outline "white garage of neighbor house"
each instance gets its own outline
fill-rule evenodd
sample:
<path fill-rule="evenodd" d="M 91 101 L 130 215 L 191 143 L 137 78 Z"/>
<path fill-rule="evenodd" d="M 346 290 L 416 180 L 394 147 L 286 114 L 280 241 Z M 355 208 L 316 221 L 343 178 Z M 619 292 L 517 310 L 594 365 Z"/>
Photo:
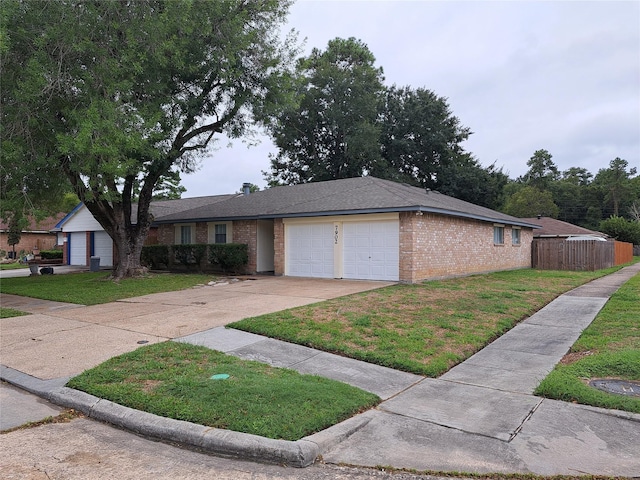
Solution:
<path fill-rule="evenodd" d="M 64 264 L 80 266 L 90 266 L 91 257 L 100 257 L 100 266 L 113 267 L 113 241 L 89 211 L 84 204 L 79 204 L 65 217 L 57 224 L 54 230 L 58 235 L 58 244 L 63 246 Z"/>

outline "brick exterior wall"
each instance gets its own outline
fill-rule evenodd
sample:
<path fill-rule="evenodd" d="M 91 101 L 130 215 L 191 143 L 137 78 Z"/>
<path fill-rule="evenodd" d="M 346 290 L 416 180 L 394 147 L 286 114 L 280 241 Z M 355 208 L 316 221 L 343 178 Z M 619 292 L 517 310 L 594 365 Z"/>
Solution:
<path fill-rule="evenodd" d="M 31 254 L 35 247 L 41 250 L 51 250 L 56 248 L 56 234 L 40 233 L 34 233 L 22 232 L 20 240 L 15 246 L 16 255 L 23 251 L 27 254 Z M 8 244 L 8 234 L 3 232 L 4 233 L 0 233 L 0 249 L 1 249 L 7 252 L 13 251 L 13 246 Z"/>
<path fill-rule="evenodd" d="M 157 243 L 165 245 L 171 245 L 175 244 L 175 224 L 159 224 L 157 231 Z"/>
<path fill-rule="evenodd" d="M 284 224 L 283 219 L 274 219 L 274 273 L 276 276 L 280 276 L 284 275 L 285 267 L 285 253 Z"/>
<path fill-rule="evenodd" d="M 521 241 L 519 246 L 512 245 L 511 226 L 505 225 L 504 245 L 493 245 L 493 223 L 426 213 L 418 217 L 414 212 L 402 212 L 400 216 L 400 281 L 413 283 L 421 280 L 520 268 L 527 268 L 531 266 L 531 243 L 534 233 L 529 229 L 521 229 Z"/>
<path fill-rule="evenodd" d="M 198 222 L 195 226 L 195 242 L 193 243 L 200 244 L 208 244 L 208 224 L 205 222 Z"/>
<path fill-rule="evenodd" d="M 511 225 L 504 225 L 504 245 L 493 245 L 493 223 L 426 213 L 418 216 L 413 212 L 401 212 L 399 218 L 400 259 L 399 272 L 400 282 L 415 283 L 424 280 L 495 271 L 531 267 L 531 242 L 534 234 L 531 229 L 521 229 L 521 245 L 512 246 Z M 249 259 L 245 273 L 254 274 L 257 270 L 257 220 L 233 221 L 232 230 L 233 242 L 247 244 Z M 274 275 L 285 275 L 285 231 L 283 219 L 274 219 Z M 170 245 L 175 244 L 175 225 L 162 224 L 157 229 L 158 243 Z M 196 223 L 196 243 L 207 243 L 208 229 L 206 222 Z"/>
<path fill-rule="evenodd" d="M 234 221 L 232 227 L 232 232 L 233 243 L 246 244 L 248 245 L 248 263 L 246 266 L 245 273 L 252 274 L 256 273 L 257 269 L 257 220 L 241 220 L 237 221 Z"/>

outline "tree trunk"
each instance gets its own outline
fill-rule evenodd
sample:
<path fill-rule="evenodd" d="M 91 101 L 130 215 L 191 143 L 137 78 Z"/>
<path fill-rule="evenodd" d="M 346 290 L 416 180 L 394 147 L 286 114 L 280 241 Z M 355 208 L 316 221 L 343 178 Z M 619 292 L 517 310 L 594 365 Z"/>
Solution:
<path fill-rule="evenodd" d="M 114 280 L 119 280 L 126 277 L 133 277 L 143 275 L 147 270 L 141 263 L 141 252 L 150 227 L 149 211 L 150 195 L 148 199 L 140 199 L 138 206 L 138 215 L 136 224 L 131 222 L 131 207 L 123 208 L 122 204 L 111 204 L 104 201 L 84 202 L 89 210 L 111 238 L 115 247 L 114 264 L 112 275 Z"/>
<path fill-rule="evenodd" d="M 147 232 L 143 232 L 135 228 L 132 228 L 122 234 L 113 236 L 115 251 L 115 262 L 112 275 L 114 280 L 119 280 L 123 278 L 130 277 L 140 276 L 146 273 L 147 269 L 141 263 L 141 254 Z"/>

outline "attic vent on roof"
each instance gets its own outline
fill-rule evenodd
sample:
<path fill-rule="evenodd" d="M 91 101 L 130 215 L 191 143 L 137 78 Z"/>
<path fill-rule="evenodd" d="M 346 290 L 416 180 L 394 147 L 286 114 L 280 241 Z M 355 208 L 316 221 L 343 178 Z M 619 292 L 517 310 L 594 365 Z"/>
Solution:
<path fill-rule="evenodd" d="M 251 183 L 243 183 L 243 194 L 245 195 L 249 195 L 250 193 Z"/>

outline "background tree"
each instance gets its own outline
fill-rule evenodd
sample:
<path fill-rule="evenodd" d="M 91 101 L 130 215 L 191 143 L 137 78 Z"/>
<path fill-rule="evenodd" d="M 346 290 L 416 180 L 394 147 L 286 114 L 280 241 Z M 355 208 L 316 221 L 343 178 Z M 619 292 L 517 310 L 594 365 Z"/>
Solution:
<path fill-rule="evenodd" d="M 478 163 L 465 153 L 460 143 L 467 139 L 471 133 L 469 129 L 461 126 L 459 119 L 452 114 L 446 99 L 424 88 L 413 89 L 409 87 L 400 88 L 393 86 L 385 91 L 384 101 L 381 105 L 379 119 L 381 126 L 380 142 L 382 150 L 382 156 L 388 168 L 388 176 L 426 188 L 443 191 L 443 186 L 448 183 L 447 190 L 462 193 L 464 189 L 455 187 L 456 175 L 463 174 L 470 177 L 478 175 Z M 470 182 L 460 182 L 469 187 Z"/>
<path fill-rule="evenodd" d="M 542 149 L 534 152 L 533 156 L 526 162 L 529 169 L 521 179 L 521 181 L 527 185 L 535 187 L 541 190 L 548 190 L 552 181 L 557 180 L 559 175 L 558 168 L 552 160 L 552 155 L 546 150 Z"/>
<path fill-rule="evenodd" d="M 271 171 L 265 173 L 270 184 L 294 184 L 360 176 L 368 172 L 373 173 L 379 171 L 380 153 L 378 146 L 379 128 L 377 121 L 377 107 L 383 88 L 383 70 L 375 66 L 375 58 L 364 43 L 354 38 L 344 39 L 337 38 L 329 42 L 326 50 L 313 49 L 309 56 L 299 59 L 297 65 L 297 106 L 282 112 L 280 118 L 271 126 L 271 133 L 278 150 L 277 155 L 271 157 Z"/>
<path fill-rule="evenodd" d="M 542 191 L 535 187 L 531 186 L 525 186 L 506 199 L 503 212 L 509 215 L 528 218 L 540 215 L 555 218 L 557 218 L 559 210 L 553 201 L 551 192 L 547 191 Z"/>
<path fill-rule="evenodd" d="M 12 247 L 12 251 L 13 253 L 12 258 L 15 259 L 16 255 L 15 245 L 19 243 L 21 239 L 22 231 L 26 226 L 27 222 L 25 218 L 23 217 L 12 216 L 9 225 L 8 223 L 7 240 L 8 245 Z"/>
<path fill-rule="evenodd" d="M 267 120 L 271 106 L 286 101 L 283 85 L 295 51 L 291 38 L 283 42 L 277 36 L 290 4 L 288 0 L 249 2 L 238 0 L 203 2 L 188 0 L 142 0 L 126 3 L 107 1 L 83 2 L 47 2 L 6 0 L 1 3 L 4 47 L 0 51 L 2 67 L 2 126 L 3 152 L 36 173 L 40 182 L 54 182 L 48 175 L 64 172 L 77 195 L 113 240 L 119 262 L 114 268 L 115 279 L 141 271 L 140 253 L 150 225 L 149 204 L 159 181 L 175 170 L 192 171 L 199 153 L 206 151 L 216 135 L 223 132 L 233 138 L 244 134 L 253 118 Z M 136 183 L 139 187 L 137 218 L 131 218 Z"/>
<path fill-rule="evenodd" d="M 637 168 L 633 167 L 627 171 L 628 165 L 628 161 L 618 158 L 616 158 L 610 162 L 608 169 L 600 169 L 593 181 L 593 186 L 600 190 L 603 204 L 614 217 L 620 214 L 627 215 L 629 207 L 637 200 L 640 199 L 639 192 L 635 190 L 632 178 L 637 172 Z"/>
<path fill-rule="evenodd" d="M 554 202 L 559 208 L 558 219 L 574 224 L 579 225 L 584 224 L 587 212 L 589 206 L 585 195 L 593 175 L 583 168 L 579 167 L 573 167 L 561 173 L 559 180 L 550 182 L 549 188 L 553 196 Z"/>
<path fill-rule="evenodd" d="M 503 204 L 505 188 L 510 178 L 493 164 L 484 169 L 472 155 L 467 153 L 461 155 L 454 161 L 440 170 L 436 184 L 436 189 L 442 193 L 456 198 L 489 208 L 498 210 Z"/>
<path fill-rule="evenodd" d="M 619 241 L 631 243 L 635 245 L 640 245 L 640 222 L 628 220 L 622 217 L 616 216 L 611 216 L 610 218 L 600 222 L 599 231 L 600 231 Z"/>

